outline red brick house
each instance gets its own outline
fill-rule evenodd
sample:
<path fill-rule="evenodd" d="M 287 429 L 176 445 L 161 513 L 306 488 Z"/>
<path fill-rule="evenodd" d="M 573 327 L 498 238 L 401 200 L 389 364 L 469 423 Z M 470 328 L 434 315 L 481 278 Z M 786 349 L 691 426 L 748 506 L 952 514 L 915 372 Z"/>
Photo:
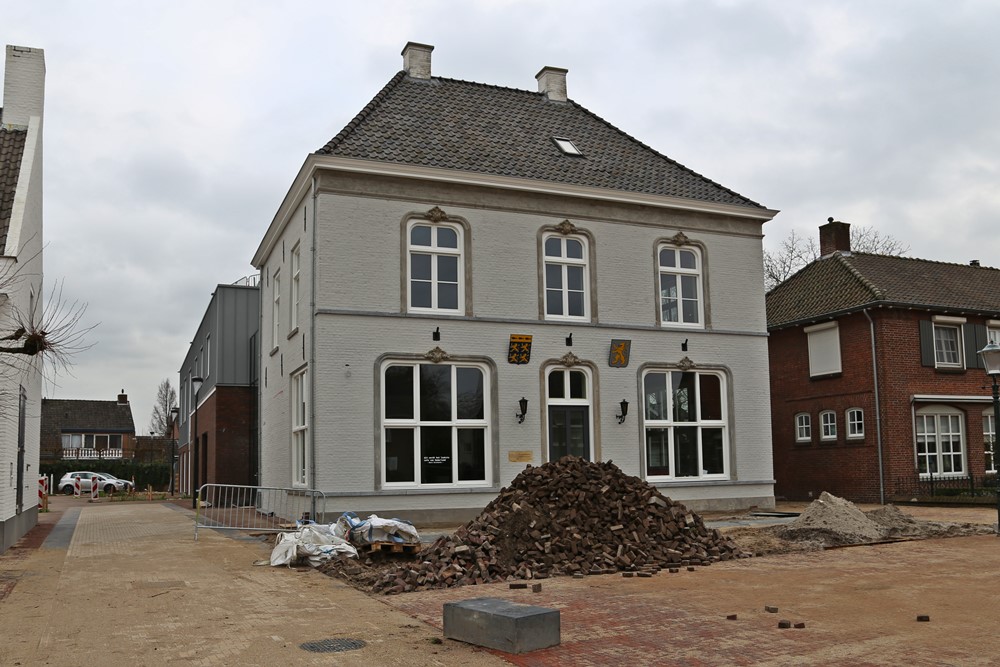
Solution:
<path fill-rule="evenodd" d="M 996 470 L 993 454 L 994 425 L 991 393 L 978 351 L 990 340 L 1000 340 L 1000 270 L 980 266 L 977 260 L 967 265 L 851 252 L 849 224 L 832 221 L 820 227 L 820 257 L 771 291 L 766 297 L 776 496 L 805 501 L 826 491 L 856 502 L 889 502 L 928 492 L 930 487 L 992 485 Z"/>

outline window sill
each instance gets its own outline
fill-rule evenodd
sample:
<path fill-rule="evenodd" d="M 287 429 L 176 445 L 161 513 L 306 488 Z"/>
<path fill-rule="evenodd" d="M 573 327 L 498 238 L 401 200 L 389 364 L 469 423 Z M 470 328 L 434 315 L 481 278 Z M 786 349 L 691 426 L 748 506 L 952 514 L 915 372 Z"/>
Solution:
<path fill-rule="evenodd" d="M 300 329 L 296 326 L 290 331 L 286 337 L 286 339 L 290 340 L 291 339 L 296 335 L 298 334 L 299 330 Z"/>
<path fill-rule="evenodd" d="M 817 380 L 823 380 L 834 379 L 842 377 L 842 371 L 836 371 L 838 372 L 827 373 L 814 375 L 810 375 L 810 381 Z"/>
<path fill-rule="evenodd" d="M 943 374 L 964 374 L 967 369 L 960 367 L 935 367 L 936 371 Z"/>
<path fill-rule="evenodd" d="M 793 445 L 800 446 L 809 446 L 813 444 L 812 440 L 796 440 Z"/>
<path fill-rule="evenodd" d="M 279 350 L 279 346 L 274 346 L 269 353 L 269 356 L 273 357 Z"/>

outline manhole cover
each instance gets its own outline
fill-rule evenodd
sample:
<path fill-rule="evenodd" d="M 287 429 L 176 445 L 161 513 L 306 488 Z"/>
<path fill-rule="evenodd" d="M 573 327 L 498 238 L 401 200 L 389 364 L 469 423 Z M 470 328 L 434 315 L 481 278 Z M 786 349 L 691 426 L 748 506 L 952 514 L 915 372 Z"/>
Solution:
<path fill-rule="evenodd" d="M 316 641 L 300 644 L 300 648 L 310 652 L 321 653 L 326 653 L 341 652 L 360 649 L 366 646 L 366 642 L 358 639 L 325 639 Z"/>

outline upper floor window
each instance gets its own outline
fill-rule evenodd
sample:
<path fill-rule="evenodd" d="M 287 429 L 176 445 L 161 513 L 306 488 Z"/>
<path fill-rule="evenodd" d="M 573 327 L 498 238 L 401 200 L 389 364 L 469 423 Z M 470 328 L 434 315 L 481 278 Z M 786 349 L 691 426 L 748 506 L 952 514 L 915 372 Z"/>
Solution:
<path fill-rule="evenodd" d="M 673 370 L 647 372 L 643 377 L 643 416 L 646 441 L 646 477 L 651 478 L 722 478 L 728 474 L 727 427 L 725 378 L 718 373 Z"/>
<path fill-rule="evenodd" d="M 864 438 L 864 421 L 862 408 L 852 408 L 846 411 L 847 438 Z"/>
<path fill-rule="evenodd" d="M 290 322 L 290 330 L 295 330 L 298 326 L 298 312 L 300 300 L 300 247 L 298 244 L 292 249 L 290 258 L 291 270 L 291 277 Z"/>
<path fill-rule="evenodd" d="M 589 318 L 588 295 L 588 251 L 586 239 L 580 236 L 567 236 L 553 234 L 543 237 L 544 268 L 545 319 L 574 319 L 581 320 Z"/>
<path fill-rule="evenodd" d="M 829 441 L 830 440 L 836 440 L 837 434 L 836 413 L 832 411 L 825 411 L 820 413 L 821 431 L 821 440 Z"/>
<path fill-rule="evenodd" d="M 960 341 L 961 327 L 934 323 L 934 345 L 936 366 L 962 368 L 962 358 Z"/>
<path fill-rule="evenodd" d="M 408 232 L 408 310 L 463 314 L 465 301 L 464 288 L 465 284 L 463 250 L 462 228 L 456 225 L 444 224 L 427 224 L 421 222 L 410 225 Z"/>
<path fill-rule="evenodd" d="M 673 324 L 689 326 L 703 326 L 702 274 L 700 253 L 697 249 L 688 247 L 679 248 L 671 246 L 662 246 L 658 253 L 661 323 L 665 324 Z"/>
<path fill-rule="evenodd" d="M 281 280 L 280 273 L 275 273 L 272 280 L 273 301 L 272 302 L 272 347 L 277 348 L 279 341 L 281 328 L 280 323 Z"/>
<path fill-rule="evenodd" d="M 839 324 L 834 321 L 806 327 L 803 329 L 807 336 L 809 368 L 810 377 L 835 374 L 841 372 L 841 357 L 839 337 Z"/>
<path fill-rule="evenodd" d="M 206 340 L 204 348 L 204 372 L 202 377 L 206 379 L 208 378 L 211 372 L 211 336 L 210 334 L 206 336 Z"/>
<path fill-rule="evenodd" d="M 795 416 L 796 442 L 807 442 L 811 441 L 811 416 L 807 413 L 800 413 Z"/>

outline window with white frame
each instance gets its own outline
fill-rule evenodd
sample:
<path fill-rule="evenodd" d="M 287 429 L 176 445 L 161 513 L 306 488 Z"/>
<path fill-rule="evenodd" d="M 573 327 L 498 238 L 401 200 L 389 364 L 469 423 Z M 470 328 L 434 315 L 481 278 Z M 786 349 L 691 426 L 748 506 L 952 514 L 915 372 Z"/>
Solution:
<path fill-rule="evenodd" d="M 211 334 L 207 335 L 204 350 L 204 373 L 203 378 L 207 379 L 211 372 Z"/>
<path fill-rule="evenodd" d="M 588 461 L 593 460 L 592 423 L 592 393 L 590 371 L 584 367 L 567 368 L 556 366 L 546 369 L 546 411 L 548 442 L 548 461 L 556 461 L 565 456 L 576 456 Z"/>
<path fill-rule="evenodd" d="M 847 410 L 846 415 L 847 438 L 852 439 L 859 439 L 863 438 L 865 434 L 864 429 L 864 423 L 863 410 L 859 408 L 852 408 Z"/>
<path fill-rule="evenodd" d="M 803 328 L 807 338 L 809 367 L 810 377 L 841 373 L 841 357 L 839 335 L 839 326 L 837 322 L 828 322 Z"/>
<path fill-rule="evenodd" d="M 937 367 L 963 368 L 961 325 L 944 324 L 935 322 L 933 327 L 934 333 L 934 340 L 935 362 Z"/>
<path fill-rule="evenodd" d="M 671 245 L 664 245 L 659 248 L 658 255 L 661 323 L 665 325 L 679 325 L 697 327 L 703 326 L 702 265 L 700 253 L 696 248 L 690 247 L 679 248 Z"/>
<path fill-rule="evenodd" d="M 795 416 L 795 436 L 797 442 L 807 442 L 811 441 L 811 416 L 807 413 L 800 413 Z"/>
<path fill-rule="evenodd" d="M 298 326 L 298 314 L 300 299 L 300 247 L 297 243 L 291 252 L 290 261 L 291 277 L 290 319 L 290 331 L 295 330 Z"/>
<path fill-rule="evenodd" d="M 724 478 L 728 475 L 728 450 L 726 396 L 725 378 L 719 373 L 672 370 L 651 370 L 643 375 L 643 412 L 646 443 L 646 477 L 655 479 Z"/>
<path fill-rule="evenodd" d="M 928 406 L 917 411 L 915 417 L 916 451 L 918 472 L 922 476 L 962 476 L 965 472 L 965 440 L 962 426 L 963 418 L 961 411 L 944 406 Z"/>
<path fill-rule="evenodd" d="M 588 248 L 586 239 L 581 236 L 550 234 L 543 237 L 545 312 L 545 319 L 585 320 L 589 317 L 588 290 Z"/>
<path fill-rule="evenodd" d="M 291 376 L 291 404 L 292 482 L 293 486 L 306 486 L 308 482 L 309 454 L 307 441 L 308 431 L 308 390 L 306 380 L 307 376 L 305 370 Z"/>
<path fill-rule="evenodd" d="M 383 484 L 388 487 L 399 486 L 434 487 L 482 486 L 490 483 L 492 466 L 489 404 L 489 369 L 480 363 L 426 363 L 390 361 L 382 366 L 381 418 L 382 426 L 381 470 Z"/>
<path fill-rule="evenodd" d="M 275 348 L 279 345 L 281 327 L 280 326 L 280 312 L 281 290 L 281 279 L 279 273 L 275 273 L 272 280 L 273 301 L 272 302 L 272 347 Z"/>
<path fill-rule="evenodd" d="M 464 312 L 464 267 L 462 229 L 459 225 L 415 223 L 408 225 L 408 310 L 460 314 Z"/>
<path fill-rule="evenodd" d="M 996 437 L 996 430 L 993 409 L 989 408 L 983 412 L 983 431 L 985 472 L 994 473 L 997 471 L 996 464 L 996 451 L 995 447 Z"/>
<path fill-rule="evenodd" d="M 837 436 L 836 413 L 832 411 L 825 411 L 820 413 L 821 433 L 820 438 L 825 441 L 836 440 Z"/>

